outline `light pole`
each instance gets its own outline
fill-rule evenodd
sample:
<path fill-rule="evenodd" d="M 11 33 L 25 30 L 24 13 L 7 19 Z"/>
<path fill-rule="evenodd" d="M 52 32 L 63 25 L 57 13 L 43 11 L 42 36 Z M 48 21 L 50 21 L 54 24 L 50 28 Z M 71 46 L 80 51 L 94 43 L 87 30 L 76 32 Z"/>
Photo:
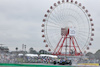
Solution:
<path fill-rule="evenodd" d="M 22 58 L 24 58 L 24 62 L 25 62 L 25 58 L 26 50 L 26 45 L 22 44 L 22 49 L 24 57 Z"/>
<path fill-rule="evenodd" d="M 67 55 L 67 47 L 69 46 L 65 45 L 65 58 Z"/>
<path fill-rule="evenodd" d="M 22 52 L 24 49 L 24 44 L 22 44 Z"/>
<path fill-rule="evenodd" d="M 26 52 L 26 45 L 24 45 L 25 50 Z"/>
<path fill-rule="evenodd" d="M 22 44 L 22 51 L 26 51 L 26 45 Z"/>
<path fill-rule="evenodd" d="M 68 47 L 67 43 L 67 39 L 66 37 L 66 41 L 65 50 L 65 58 L 67 55 L 67 47 Z"/>
<path fill-rule="evenodd" d="M 0 52 L 4 52 L 4 50 L 2 50 L 2 45 L 3 45 L 5 44 L 0 44 L 1 45 L 0 48 L 1 46 Z"/>

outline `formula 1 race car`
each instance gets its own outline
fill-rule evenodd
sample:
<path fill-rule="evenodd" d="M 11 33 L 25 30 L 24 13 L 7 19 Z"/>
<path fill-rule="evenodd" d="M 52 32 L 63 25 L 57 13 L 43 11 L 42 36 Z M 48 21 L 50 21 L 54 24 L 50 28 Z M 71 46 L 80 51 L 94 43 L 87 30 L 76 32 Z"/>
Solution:
<path fill-rule="evenodd" d="M 58 64 L 63 65 L 67 65 L 65 64 L 70 65 L 72 65 L 72 61 L 70 60 L 60 60 L 59 62 L 55 61 L 54 60 L 54 65 Z"/>

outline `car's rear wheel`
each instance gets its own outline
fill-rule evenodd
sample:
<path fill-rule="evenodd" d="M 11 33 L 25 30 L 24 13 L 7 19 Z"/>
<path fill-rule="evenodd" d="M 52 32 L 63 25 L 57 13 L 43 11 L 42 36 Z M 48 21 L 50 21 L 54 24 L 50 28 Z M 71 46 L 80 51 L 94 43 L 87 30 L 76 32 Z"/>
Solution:
<path fill-rule="evenodd" d="M 56 61 L 54 61 L 54 65 L 56 65 Z"/>

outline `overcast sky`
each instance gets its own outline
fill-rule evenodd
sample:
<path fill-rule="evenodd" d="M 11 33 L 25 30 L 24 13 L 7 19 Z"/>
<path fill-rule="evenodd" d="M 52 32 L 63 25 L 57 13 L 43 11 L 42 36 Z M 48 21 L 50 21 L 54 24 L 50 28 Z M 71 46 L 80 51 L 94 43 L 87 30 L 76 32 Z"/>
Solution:
<path fill-rule="evenodd" d="M 22 51 L 22 44 L 28 45 L 27 46 L 27 50 L 31 47 L 32 47 L 36 50 L 45 49 L 45 44 L 43 42 L 41 30 L 42 28 L 41 29 L 42 20 L 44 17 L 44 15 L 51 5 L 54 5 L 52 4 L 56 2 L 59 0 L 0 0 L 0 44 L 4 44 L 4 46 L 8 46 L 10 49 L 11 50 L 15 50 L 15 47 L 18 47 L 20 51 L 21 49 Z M 91 14 L 94 21 L 93 22 L 95 26 L 94 25 L 95 30 L 95 34 L 94 38 L 93 45 L 91 46 L 89 51 L 94 52 L 98 50 L 99 48 L 100 50 L 100 0 L 76 0 L 81 3 L 83 4 L 81 5 L 85 5 L 85 6 L 89 11 L 90 15 Z"/>

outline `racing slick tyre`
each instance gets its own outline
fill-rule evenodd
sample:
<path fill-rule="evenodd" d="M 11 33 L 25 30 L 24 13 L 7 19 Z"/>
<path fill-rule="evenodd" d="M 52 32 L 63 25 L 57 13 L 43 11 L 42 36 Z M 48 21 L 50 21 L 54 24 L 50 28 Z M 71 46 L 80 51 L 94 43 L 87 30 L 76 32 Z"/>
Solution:
<path fill-rule="evenodd" d="M 72 65 L 72 62 L 70 60 L 69 65 Z"/>
<path fill-rule="evenodd" d="M 56 65 L 56 61 L 54 61 L 54 65 Z"/>
<path fill-rule="evenodd" d="M 62 62 L 62 65 L 65 65 L 65 62 Z"/>

